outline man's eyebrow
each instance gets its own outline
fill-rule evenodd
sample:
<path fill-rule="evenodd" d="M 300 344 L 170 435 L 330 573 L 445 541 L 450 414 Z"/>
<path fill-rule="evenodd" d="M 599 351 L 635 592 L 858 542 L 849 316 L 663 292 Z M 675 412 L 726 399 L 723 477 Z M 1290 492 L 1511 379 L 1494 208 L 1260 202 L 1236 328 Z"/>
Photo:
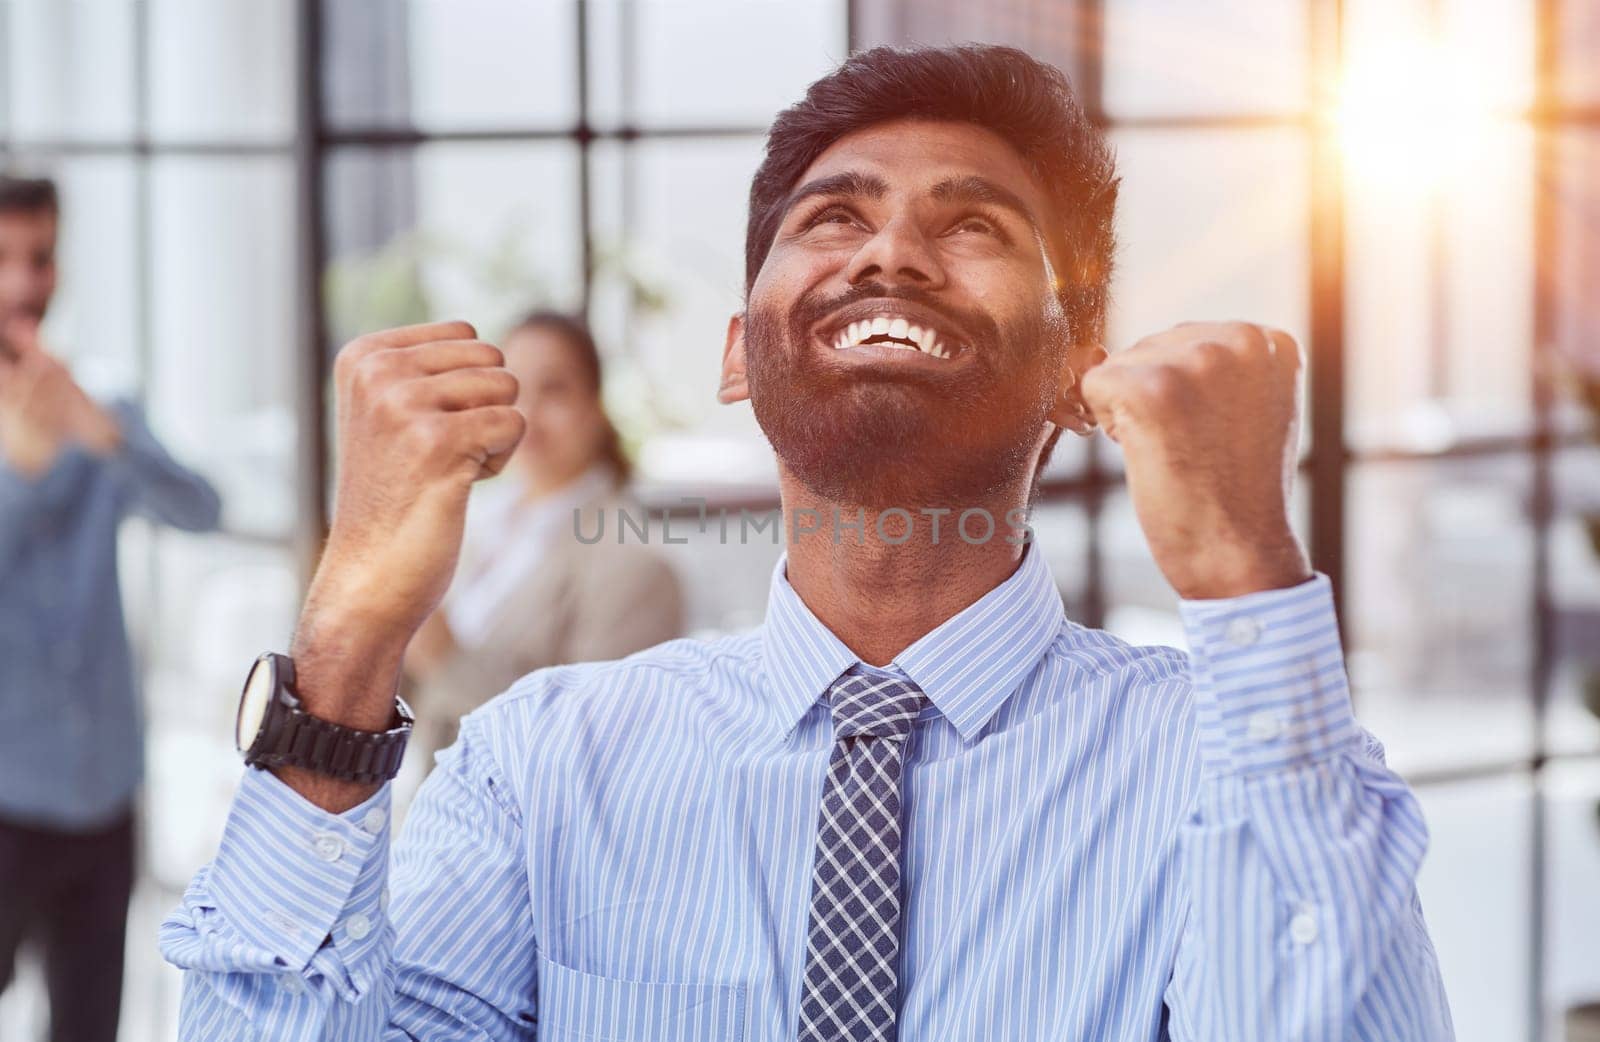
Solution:
<path fill-rule="evenodd" d="M 781 212 L 786 214 L 799 202 L 810 197 L 822 195 L 877 199 L 881 199 L 888 194 L 889 187 L 886 181 L 877 175 L 852 170 L 815 179 L 791 191 L 785 200 Z"/>
<path fill-rule="evenodd" d="M 934 199 L 949 202 L 985 204 L 997 206 L 1011 211 L 1024 220 L 1038 233 L 1043 234 L 1038 217 L 1021 197 L 1007 188 L 977 175 L 965 175 L 944 180 L 934 185 L 930 193 Z"/>

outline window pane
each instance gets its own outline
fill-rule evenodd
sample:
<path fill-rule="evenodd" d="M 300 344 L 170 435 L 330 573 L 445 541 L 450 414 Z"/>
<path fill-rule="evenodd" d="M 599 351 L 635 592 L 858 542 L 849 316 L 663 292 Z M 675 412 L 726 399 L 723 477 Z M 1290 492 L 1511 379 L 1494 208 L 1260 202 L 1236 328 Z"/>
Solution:
<path fill-rule="evenodd" d="M 162 531 L 157 538 L 155 585 L 150 603 L 156 617 L 145 684 L 148 710 L 149 773 L 144 804 L 149 841 L 143 844 L 152 874 L 165 885 L 179 887 L 212 855 L 240 770 L 238 755 L 231 746 L 234 699 L 250 661 L 264 649 L 285 647 L 298 613 L 300 595 L 295 561 L 288 549 L 243 543 L 220 536 L 199 537 Z"/>
<path fill-rule="evenodd" d="M 1566 1010 L 1577 1005 L 1600 1003 L 1600 890 L 1594 883 L 1600 876 L 1600 764 L 1590 762 L 1552 765 L 1546 773 L 1547 816 L 1546 875 L 1547 900 L 1544 1007 L 1548 1016 L 1547 1039 L 1551 1042 L 1583 1038 L 1566 1032 L 1559 1026 Z"/>
<path fill-rule="evenodd" d="M 1532 245 L 1531 240 L 1531 135 L 1525 126 L 1507 123 L 1462 139 L 1448 169 L 1417 178 L 1354 169 L 1348 185 L 1346 274 L 1348 357 L 1347 410 L 1350 443 L 1359 449 L 1389 445 L 1431 452 L 1465 439 L 1522 434 L 1531 424 Z"/>
<path fill-rule="evenodd" d="M 550 0 L 512 5 L 496 0 L 367 0 L 322 4 L 324 97 L 329 119 L 335 126 L 413 126 L 431 131 L 573 124 L 576 120 L 575 3 Z"/>
<path fill-rule="evenodd" d="M 1528 852 L 1532 839 L 1533 791 L 1526 777 L 1512 777 L 1421 787 L 1416 792 L 1430 830 L 1430 844 L 1417 881 L 1418 891 L 1438 958 L 1459 1042 L 1500 1042 L 1525 1036 L 1530 980 L 1528 917 L 1533 906 Z"/>
<path fill-rule="evenodd" d="M 1118 220 L 1119 248 L 1109 330 L 1111 345 L 1121 347 L 1184 320 L 1238 318 L 1279 326 L 1304 341 L 1308 314 L 1307 292 L 1309 153 L 1303 136 L 1293 131 L 1259 130 L 1152 131 L 1130 129 L 1113 134 L 1122 176 Z"/>
<path fill-rule="evenodd" d="M 1307 105 L 1307 88 L 1305 3 L 1262 4 L 1251 0 L 1217 0 L 1203 5 L 1180 0 L 1107 0 L 1105 5 L 1104 86 L 1106 110 L 1114 117 L 1274 113 L 1299 112 Z"/>
<path fill-rule="evenodd" d="M 516 316 L 535 306 L 573 307 L 581 295 L 581 233 L 577 203 L 578 175 L 576 149 L 565 143 L 437 144 L 414 148 L 340 149 L 330 158 L 327 210 L 331 263 L 326 279 L 331 331 L 340 342 L 362 332 L 419 321 L 461 317 L 474 323 L 484 336 L 497 337 Z"/>
<path fill-rule="evenodd" d="M 79 157 L 61 162 L 56 168 L 62 199 L 59 252 L 60 284 L 51 308 L 47 333 L 50 346 L 68 360 L 80 382 L 98 397 L 136 392 L 140 384 L 141 311 L 138 303 L 140 246 L 137 240 L 138 190 L 134 160 L 115 157 Z"/>
<path fill-rule="evenodd" d="M 854 0 L 852 19 L 857 50 L 883 44 L 894 46 L 940 45 L 976 40 L 1017 47 L 1042 60 L 1055 65 L 1076 80 L 1080 73 L 1083 39 L 1095 16 L 1083 5 L 1051 0 L 1011 0 L 997 4 L 979 4 L 964 0 Z"/>
<path fill-rule="evenodd" d="M 298 332 L 295 320 L 293 170 L 288 160 L 162 158 L 152 162 L 150 269 L 153 325 L 152 368 L 149 378 L 151 415 L 176 454 L 211 477 L 224 497 L 226 523 L 231 530 L 287 536 L 294 522 L 295 357 Z"/>
<path fill-rule="evenodd" d="M 777 111 L 800 99 L 809 83 L 832 68 L 846 56 L 846 6 L 841 0 L 635 0 L 630 4 L 606 0 L 592 13 L 593 119 L 603 126 L 632 120 L 644 125 L 750 126 L 763 129 Z M 628 57 L 631 17 L 632 59 Z"/>
<path fill-rule="evenodd" d="M 1531 692 L 1533 545 L 1526 512 L 1532 469 L 1527 457 L 1512 456 L 1354 466 L 1351 472 L 1346 520 L 1348 583 L 1345 603 L 1351 677 L 1361 722 L 1388 745 L 1392 762 L 1408 768 L 1457 765 L 1529 756 L 1533 737 Z"/>
<path fill-rule="evenodd" d="M 12 134 L 21 139 L 68 140 L 128 139 L 134 131 L 134 89 L 133 4 L 127 0 L 106 0 L 96 3 L 51 2 L 6 4 L 0 15 L 7 33 L 0 40 L 8 44 L 4 75 Z"/>
<path fill-rule="evenodd" d="M 602 274 L 592 312 L 597 333 L 617 357 L 608 379 L 613 414 L 623 423 L 638 423 L 634 434 L 650 440 L 640 460 L 644 476 L 665 480 L 720 483 L 769 482 L 774 478 L 770 451 L 760 436 L 748 404 L 718 408 L 714 403 L 728 318 L 742 308 L 744 227 L 749 180 L 760 158 L 761 139 L 753 137 L 654 141 L 596 149 L 596 222 Z"/>
<path fill-rule="evenodd" d="M 1549 706 L 1547 742 L 1555 752 L 1600 751 L 1600 447 L 1570 450 L 1555 457 L 1553 472 L 1555 514 L 1549 536 L 1549 581 L 1555 631 L 1552 691 Z"/>
<path fill-rule="evenodd" d="M 1527 105 L 1533 99 L 1534 5 L 1526 0 L 1343 0 L 1344 26 L 1343 43 L 1346 74 L 1362 98 L 1388 104 L 1380 119 L 1455 117 L 1459 112 L 1474 116 Z"/>
<path fill-rule="evenodd" d="M 156 139 L 288 142 L 294 131 L 296 57 L 294 4 L 285 2 L 247 3 L 217 3 L 212 0 L 149 0 L 147 45 L 150 83 L 151 133 Z"/>

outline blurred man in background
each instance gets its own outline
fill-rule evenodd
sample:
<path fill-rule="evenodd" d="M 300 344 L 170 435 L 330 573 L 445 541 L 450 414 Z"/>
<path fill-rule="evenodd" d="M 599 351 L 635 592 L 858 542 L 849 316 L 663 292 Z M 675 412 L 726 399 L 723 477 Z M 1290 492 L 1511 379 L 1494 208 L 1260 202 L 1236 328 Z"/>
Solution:
<path fill-rule="evenodd" d="M 524 317 L 503 340 L 507 365 L 519 380 L 517 407 L 527 420 L 527 431 L 500 478 L 476 490 L 466 523 L 461 562 L 442 607 L 429 618 L 407 649 L 406 671 L 416 685 L 413 704 L 418 720 L 412 756 L 430 764 L 434 753 L 454 742 L 459 719 L 538 667 L 619 658 L 683 634 L 684 608 L 681 586 L 667 562 L 643 541 L 579 540 L 574 515 L 585 534 L 623 512 L 642 519 L 646 513 L 625 491 L 632 468 L 601 399 L 602 365 L 596 342 L 581 321 L 559 313 L 539 310 Z"/>
<path fill-rule="evenodd" d="M 113 1042 L 117 1032 L 127 907 L 134 873 L 133 803 L 142 768 L 141 724 L 131 654 L 122 616 L 116 557 L 118 526 L 130 512 L 195 532 L 216 528 L 220 506 L 210 485 L 168 458 L 130 403 L 97 404 L 41 343 L 39 330 L 55 288 L 59 198 L 52 182 L 0 176 L 0 991 L 10 983 L 17 951 L 25 940 L 38 947 L 49 992 L 52 1042 Z"/>

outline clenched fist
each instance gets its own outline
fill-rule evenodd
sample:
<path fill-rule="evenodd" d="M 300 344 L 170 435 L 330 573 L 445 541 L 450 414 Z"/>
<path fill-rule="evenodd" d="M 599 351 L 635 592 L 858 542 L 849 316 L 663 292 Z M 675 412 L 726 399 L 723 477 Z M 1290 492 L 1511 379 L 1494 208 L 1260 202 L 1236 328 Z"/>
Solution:
<path fill-rule="evenodd" d="M 1221 598 L 1294 585 L 1309 578 L 1312 571 L 1289 522 L 1289 493 L 1296 464 L 1300 406 L 1300 351 L 1292 338 L 1280 331 L 1244 323 L 1185 323 L 1114 354 L 1085 374 L 1081 386 L 1086 405 L 1125 454 L 1127 481 L 1136 512 L 1156 562 L 1179 595 L 1187 599 Z"/>
<path fill-rule="evenodd" d="M 76 443 L 96 454 L 109 455 L 121 445 L 121 432 L 115 420 L 79 387 L 64 364 L 47 352 L 39 340 L 37 323 L 28 319 L 14 319 L 0 331 L 0 415 L 0 454 L 23 474 L 36 475 L 45 472 L 68 443 Z"/>
<path fill-rule="evenodd" d="M 311 587 L 294 644 L 302 694 L 313 714 L 366 730 L 386 727 L 406 643 L 441 600 L 457 564 L 470 486 L 479 478 L 498 473 L 523 434 L 525 420 L 514 406 L 518 385 L 497 348 L 477 339 L 473 327 L 462 321 L 406 327 L 362 336 L 341 349 L 335 366 L 338 424 L 338 475 L 331 533 Z"/>

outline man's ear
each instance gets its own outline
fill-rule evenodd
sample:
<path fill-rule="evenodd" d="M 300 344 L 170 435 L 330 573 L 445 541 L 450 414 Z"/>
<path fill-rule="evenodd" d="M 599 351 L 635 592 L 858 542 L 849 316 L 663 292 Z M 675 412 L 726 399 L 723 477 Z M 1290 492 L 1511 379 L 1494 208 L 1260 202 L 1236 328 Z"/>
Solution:
<path fill-rule="evenodd" d="M 736 313 L 729 319 L 721 372 L 721 380 L 717 395 L 718 401 L 723 404 L 729 404 L 749 399 L 746 362 L 743 313 Z"/>
<path fill-rule="evenodd" d="M 1062 370 L 1056 398 L 1048 417 L 1053 424 L 1081 435 L 1088 435 L 1096 426 L 1095 418 L 1081 392 L 1082 375 L 1106 360 L 1107 352 L 1101 344 L 1075 344 L 1070 346 Z"/>

